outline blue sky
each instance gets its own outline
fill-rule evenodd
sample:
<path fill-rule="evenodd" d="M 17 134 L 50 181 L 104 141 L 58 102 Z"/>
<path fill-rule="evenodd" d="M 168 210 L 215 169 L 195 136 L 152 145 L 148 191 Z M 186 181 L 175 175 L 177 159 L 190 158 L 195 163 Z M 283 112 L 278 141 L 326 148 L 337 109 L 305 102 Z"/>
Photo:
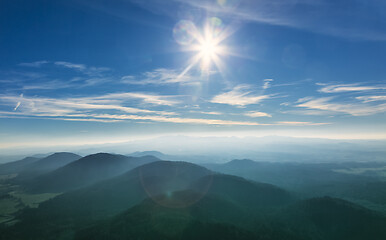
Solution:
<path fill-rule="evenodd" d="M 276 135 L 300 137 L 347 138 L 386 138 L 386 31 L 385 2 L 380 0 L 363 1 L 301 0 L 280 1 L 276 0 L 212 0 L 208 1 L 162 0 L 55 0 L 5 0 L 0 2 L 0 148 L 29 146 L 115 142 L 171 134 L 207 136 L 253 136 Z M 203 45 L 197 38 L 197 34 L 205 36 L 208 27 L 211 31 L 210 37 L 217 43 L 205 67 L 204 59 L 196 56 L 202 53 Z"/>

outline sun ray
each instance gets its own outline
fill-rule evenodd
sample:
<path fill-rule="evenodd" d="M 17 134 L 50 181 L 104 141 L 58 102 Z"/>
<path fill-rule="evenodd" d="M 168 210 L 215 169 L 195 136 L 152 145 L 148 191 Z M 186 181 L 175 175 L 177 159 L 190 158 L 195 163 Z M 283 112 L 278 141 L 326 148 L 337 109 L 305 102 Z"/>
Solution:
<path fill-rule="evenodd" d="M 190 61 L 190 64 L 180 73 L 182 74 L 179 74 L 178 78 L 180 78 L 184 76 L 187 72 L 199 62 L 201 58 L 200 57 L 200 56 L 195 55 L 197 56 L 193 57 Z"/>
<path fill-rule="evenodd" d="M 227 55 L 228 51 L 222 42 L 233 33 L 227 28 L 222 28 L 222 21 L 218 18 L 210 18 L 205 24 L 201 32 L 199 31 L 192 22 L 185 20 L 180 21 L 176 26 L 173 32 L 177 42 L 185 46 L 184 51 L 196 52 L 190 60 L 188 65 L 182 72 L 179 77 L 183 76 L 196 65 L 199 65 L 202 72 L 208 74 L 212 71 L 212 67 L 215 66 L 219 71 L 223 71 L 225 67 L 221 60 L 221 56 Z"/>

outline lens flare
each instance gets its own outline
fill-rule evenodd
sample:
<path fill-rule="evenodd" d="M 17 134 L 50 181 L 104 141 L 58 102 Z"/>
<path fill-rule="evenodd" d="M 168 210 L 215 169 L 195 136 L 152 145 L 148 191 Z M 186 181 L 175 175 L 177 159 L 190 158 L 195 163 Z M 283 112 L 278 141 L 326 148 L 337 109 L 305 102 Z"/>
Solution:
<path fill-rule="evenodd" d="M 220 57 L 227 54 L 226 49 L 222 44 L 222 41 L 230 35 L 225 31 L 221 18 L 214 17 L 207 19 L 207 20 L 202 31 L 199 31 L 191 21 L 183 20 L 177 23 L 173 30 L 174 37 L 177 43 L 186 47 L 186 51 L 197 52 L 191 59 L 188 66 L 181 74 L 182 76 L 193 67 L 199 64 L 201 71 L 208 74 L 211 71 L 213 62 L 220 71 L 222 65 Z"/>
<path fill-rule="evenodd" d="M 211 37 L 207 37 L 209 38 L 204 39 L 204 41 L 200 43 L 197 47 L 198 52 L 201 57 L 201 68 L 205 70 L 208 70 L 212 61 L 214 61 L 219 54 L 221 54 L 221 48 Z"/>
<path fill-rule="evenodd" d="M 173 36 L 177 43 L 181 44 L 182 45 L 188 45 L 192 43 L 195 38 L 194 35 L 197 31 L 195 26 L 194 23 L 188 20 L 182 20 L 178 22 L 173 29 Z"/>

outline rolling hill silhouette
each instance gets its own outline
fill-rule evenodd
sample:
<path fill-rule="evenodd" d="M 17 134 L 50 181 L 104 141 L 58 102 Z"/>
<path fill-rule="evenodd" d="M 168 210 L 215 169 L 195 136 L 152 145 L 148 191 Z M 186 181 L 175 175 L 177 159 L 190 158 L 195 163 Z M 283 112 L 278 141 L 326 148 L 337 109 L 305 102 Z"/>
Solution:
<path fill-rule="evenodd" d="M 123 174 L 87 187 L 65 193 L 40 205 L 38 209 L 27 209 L 20 216 L 21 222 L 14 226 L 26 233 L 30 233 L 29 237 L 36 235 L 36 239 L 47 238 L 53 234 L 65 234 L 69 228 L 74 230 L 80 226 L 85 226 L 90 223 L 108 218 L 120 213 L 148 198 L 158 206 L 174 209 L 184 209 L 197 204 L 208 194 L 236 206 L 239 213 L 246 201 L 242 199 L 249 194 L 253 198 L 247 201 L 252 208 L 254 199 L 257 204 L 262 203 L 272 206 L 267 200 L 282 196 L 286 204 L 289 194 L 273 186 L 265 184 L 261 185 L 250 182 L 237 177 L 213 175 L 211 171 L 197 165 L 185 162 L 157 161 L 140 166 Z M 194 193 L 180 201 L 169 201 L 175 192 L 186 190 L 191 188 Z M 215 214 L 227 214 L 232 211 L 223 209 Z M 202 211 L 216 211 L 213 205 Z M 165 196 L 170 198 L 164 198 L 158 196 Z"/>
<path fill-rule="evenodd" d="M 269 207 L 280 206 L 285 205 L 294 201 L 294 197 L 288 192 L 276 186 L 269 184 L 254 182 L 249 181 L 243 178 L 231 175 L 221 174 L 215 174 L 213 175 L 202 178 L 197 182 L 193 184 L 191 188 L 194 190 L 196 185 L 197 186 L 203 185 L 201 182 L 211 181 L 211 184 L 208 193 L 220 196 L 225 199 L 227 199 L 244 207 L 252 208 L 265 209 Z"/>
<path fill-rule="evenodd" d="M 275 233 L 265 230 L 263 238 L 255 233 L 240 226 L 245 220 L 247 213 L 232 202 L 231 202 L 210 194 L 204 197 L 198 202 L 185 208 L 170 208 L 162 206 L 148 198 L 138 205 L 110 219 L 81 230 L 76 233 L 75 238 L 77 240 L 90 239 L 175 239 L 246 239 L 296 239 L 289 235 L 280 231 Z M 158 201 L 170 201 L 169 205 L 181 205 L 177 202 L 186 202 L 186 199 L 196 198 L 196 193 L 192 191 L 181 191 L 179 192 L 174 192 L 172 196 L 168 195 L 160 195 Z M 281 236 L 276 238 L 273 238 L 274 235 Z"/>
<path fill-rule="evenodd" d="M 316 198 L 300 201 L 282 211 L 279 218 L 282 222 L 282 225 L 286 225 L 292 228 L 309 235 L 312 239 L 341 240 L 345 239 L 349 240 L 372 239 L 370 240 L 386 239 L 386 218 L 382 215 L 347 201 L 335 198 L 327 197 Z"/>
<path fill-rule="evenodd" d="M 348 167 L 356 164 L 350 163 L 341 164 L 325 163 L 317 164 L 317 163 L 275 162 L 258 162 L 246 159 L 240 160 L 233 160 L 229 162 L 221 164 L 205 164 L 204 166 L 211 170 L 227 174 L 239 176 L 259 182 L 269 183 L 284 188 L 295 191 L 303 192 L 307 191 L 308 195 L 313 196 L 319 194 L 316 192 L 311 192 L 318 186 L 330 184 L 331 185 L 338 183 L 360 183 L 368 181 L 374 181 L 374 179 L 366 176 L 356 176 L 332 171 L 337 168 Z"/>
<path fill-rule="evenodd" d="M 99 181 L 91 185 L 67 192 L 43 203 L 36 209 L 24 209 L 18 216 L 18 222 L 13 226 L 3 229 L 1 239 L 120 239 L 124 238 L 135 239 L 211 239 L 220 237 L 224 239 L 287 239 L 338 240 L 380 239 L 379 236 L 386 237 L 386 218 L 379 214 L 349 202 L 332 198 L 317 198 L 305 200 L 298 200 L 289 192 L 273 185 L 249 181 L 240 177 L 215 173 L 201 166 L 186 162 L 159 161 L 151 156 L 152 162 L 139 166 L 120 175 Z M 121 155 L 95 154 L 81 159 L 53 172 L 68 172 L 63 179 L 68 179 L 71 172 L 80 173 L 87 170 L 81 166 L 96 170 L 88 177 L 95 177 L 97 173 L 102 173 L 106 166 L 129 162 L 134 159 L 138 165 L 142 158 L 129 158 Z"/>
<path fill-rule="evenodd" d="M 159 159 L 152 156 L 136 157 L 129 157 L 122 155 L 103 153 L 99 153 L 86 156 L 69 164 L 44 175 L 42 175 L 28 182 L 26 186 L 30 191 L 37 192 L 61 192 L 79 188 L 113 177 L 117 176 L 138 166 L 152 162 L 159 161 Z"/>
<path fill-rule="evenodd" d="M 13 174 L 18 173 L 26 169 L 32 164 L 40 160 L 40 158 L 32 157 L 27 157 L 20 160 L 12 162 L 6 163 L 0 165 L 0 174 Z"/>
<path fill-rule="evenodd" d="M 54 170 L 64 166 L 68 164 L 81 158 L 82 157 L 76 154 L 65 152 L 58 152 L 60 153 L 55 153 L 44 158 L 38 160 L 26 166 L 23 170 L 19 172 L 18 179 L 19 180 L 21 180 L 30 179 L 42 174 L 47 173 Z"/>

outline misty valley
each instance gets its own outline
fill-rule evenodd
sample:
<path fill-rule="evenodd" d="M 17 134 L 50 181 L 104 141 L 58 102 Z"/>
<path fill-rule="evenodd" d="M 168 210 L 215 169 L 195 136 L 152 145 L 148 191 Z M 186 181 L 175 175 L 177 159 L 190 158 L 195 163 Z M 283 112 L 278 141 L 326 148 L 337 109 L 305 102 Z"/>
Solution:
<path fill-rule="evenodd" d="M 99 153 L 82 156 L 67 152 L 60 152 L 44 156 L 38 155 L 0 165 L 0 239 L 8 240 L 17 239 L 201 239 L 260 239 L 269 240 L 296 239 L 325 240 L 386 239 L 386 161 L 353 161 L 316 163 L 289 161 L 285 162 L 257 161 L 242 159 L 218 163 L 210 162 L 188 162 L 180 157 L 152 151 L 124 155 L 108 153 Z"/>

